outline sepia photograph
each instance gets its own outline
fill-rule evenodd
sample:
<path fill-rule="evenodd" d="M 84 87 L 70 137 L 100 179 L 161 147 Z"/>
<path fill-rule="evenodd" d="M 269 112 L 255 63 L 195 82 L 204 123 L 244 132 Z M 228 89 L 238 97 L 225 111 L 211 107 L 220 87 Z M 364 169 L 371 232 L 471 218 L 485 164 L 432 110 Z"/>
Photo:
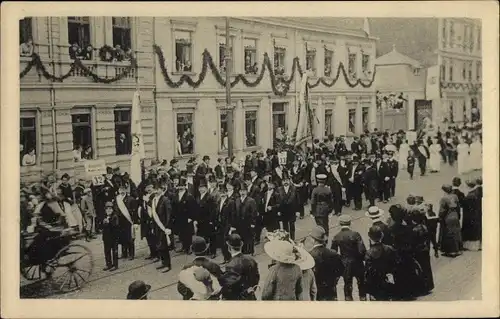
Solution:
<path fill-rule="evenodd" d="M 486 70 L 498 78 L 498 43 L 489 42 L 489 53 L 496 64 L 485 65 L 485 15 L 496 24 L 499 18 L 486 13 L 439 16 L 431 14 L 371 15 L 367 8 L 357 14 L 328 13 L 316 2 L 317 10 L 302 17 L 299 10 L 272 11 L 266 15 L 226 8 L 221 13 L 181 10 L 201 3 L 152 4 L 148 11 L 116 16 L 112 6 L 93 15 L 61 3 L 62 12 L 19 10 L 9 32 L 18 29 L 19 43 L 9 40 L 18 65 L 9 67 L 9 80 L 16 85 L 18 100 L 9 101 L 9 144 L 9 166 L 2 164 L 2 172 L 14 168 L 20 183 L 2 180 L 2 199 L 12 201 L 10 234 L 20 237 L 2 245 L 2 258 L 7 244 L 16 267 L 6 275 L 16 279 L 16 291 L 2 289 L 22 302 L 74 302 L 94 300 L 104 302 L 137 300 L 181 302 L 178 307 L 190 308 L 190 301 L 241 301 L 252 311 L 252 301 L 324 301 L 316 305 L 355 307 L 347 315 L 354 316 L 356 307 L 398 305 L 423 306 L 430 302 L 485 301 L 485 264 L 498 265 L 498 215 L 498 186 L 494 180 L 483 198 L 483 181 L 498 174 L 498 166 L 484 175 L 487 166 L 498 162 L 498 122 L 487 121 L 491 107 L 498 108 L 498 79 L 485 89 Z M 498 273 L 493 279 L 488 289 L 498 289 Z M 487 38 L 498 40 L 498 25 Z M 494 87 L 496 98 L 484 97 Z M 19 146 L 17 163 L 12 155 Z M 266 2 L 256 2 L 250 6 L 265 6 Z"/>

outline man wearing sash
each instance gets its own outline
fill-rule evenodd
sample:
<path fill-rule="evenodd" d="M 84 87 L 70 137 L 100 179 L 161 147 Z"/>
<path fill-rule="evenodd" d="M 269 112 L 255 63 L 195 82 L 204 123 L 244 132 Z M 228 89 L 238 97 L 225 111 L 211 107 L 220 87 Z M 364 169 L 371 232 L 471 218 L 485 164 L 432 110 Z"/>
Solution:
<path fill-rule="evenodd" d="M 228 196 L 228 192 L 227 187 L 224 183 L 219 186 L 219 193 L 220 195 L 216 205 L 217 213 L 217 241 L 221 248 L 224 259 L 223 263 L 227 263 L 231 257 L 228 247 L 226 243 L 226 238 L 231 230 L 229 222 L 231 216 L 234 212 L 234 197 Z"/>
<path fill-rule="evenodd" d="M 430 153 L 428 149 L 424 144 L 422 140 L 418 140 L 418 163 L 420 168 L 421 174 L 419 175 L 424 176 L 426 172 L 427 159 L 431 158 L 430 157 Z"/>
<path fill-rule="evenodd" d="M 340 175 L 339 170 L 339 162 L 338 158 L 334 157 L 331 161 L 331 165 L 327 168 L 329 172 L 328 177 L 328 184 L 332 192 L 333 198 L 333 208 L 336 215 L 341 215 L 343 206 L 343 202 L 346 197 L 345 195 L 346 189 L 344 185 L 344 177 Z M 343 170 L 340 171 L 344 174 Z"/>
<path fill-rule="evenodd" d="M 275 183 L 270 177 L 267 183 L 267 189 L 261 200 L 258 204 L 260 206 L 259 211 L 263 212 L 262 217 L 263 225 L 269 233 L 279 228 L 278 221 L 278 212 L 280 207 L 280 203 L 279 194 L 275 190 Z"/>
<path fill-rule="evenodd" d="M 155 223 L 154 227 L 157 243 L 157 249 L 158 255 L 161 261 L 161 265 L 157 267 L 158 270 L 163 269 L 164 273 L 171 270 L 171 261 L 170 252 L 173 240 L 173 235 L 171 229 L 172 206 L 169 198 L 164 195 L 164 189 L 157 183 L 156 194 L 152 201 L 152 217 Z"/>
<path fill-rule="evenodd" d="M 282 222 L 284 230 L 290 234 L 290 237 L 293 241 L 295 238 L 295 223 L 297 215 L 301 216 L 298 209 L 298 195 L 295 186 L 291 185 L 290 176 L 286 170 L 283 174 L 282 186 L 278 187 L 278 194 L 280 202 L 278 222 Z"/>
<path fill-rule="evenodd" d="M 248 190 L 243 184 L 239 190 L 239 196 L 235 202 L 235 211 L 230 221 L 230 227 L 234 228 L 235 232 L 241 236 L 244 244 L 242 252 L 245 254 L 254 254 L 254 235 L 255 221 L 257 217 L 257 205 L 255 200 L 248 196 Z"/>
<path fill-rule="evenodd" d="M 362 208 L 363 176 L 364 168 L 363 170 L 363 165 L 360 164 L 358 157 L 353 154 L 352 161 L 347 174 L 348 180 L 348 196 L 349 194 L 348 202 L 350 206 L 350 200 L 353 199 L 354 203 L 354 210 L 359 210 Z"/>
<path fill-rule="evenodd" d="M 141 237 L 146 239 L 148 245 L 150 250 L 150 255 L 145 259 L 155 259 L 159 256 L 157 256 L 156 244 L 155 227 L 154 228 L 155 223 L 152 216 L 152 204 L 153 200 L 156 195 L 154 188 L 150 181 L 146 181 L 144 184 L 144 194 L 141 199 L 141 202 L 139 208 L 138 213 L 140 220 Z"/>
<path fill-rule="evenodd" d="M 118 194 L 115 201 L 115 207 L 114 209 L 118 214 L 120 233 L 119 243 L 122 245 L 122 254 L 121 258 L 128 258 L 133 261 L 135 254 L 135 229 L 134 225 L 138 224 L 138 217 L 137 212 L 138 206 L 137 201 L 127 193 L 128 184 L 121 183 L 118 188 Z"/>
<path fill-rule="evenodd" d="M 210 245 L 209 252 L 213 258 L 215 258 L 217 245 L 216 244 L 216 204 L 213 198 L 209 195 L 208 190 L 207 184 L 205 180 L 201 180 L 198 191 L 199 194 L 196 198 L 196 210 L 195 215 L 193 219 L 197 221 L 197 230 L 196 235 L 204 238 L 206 242 Z"/>

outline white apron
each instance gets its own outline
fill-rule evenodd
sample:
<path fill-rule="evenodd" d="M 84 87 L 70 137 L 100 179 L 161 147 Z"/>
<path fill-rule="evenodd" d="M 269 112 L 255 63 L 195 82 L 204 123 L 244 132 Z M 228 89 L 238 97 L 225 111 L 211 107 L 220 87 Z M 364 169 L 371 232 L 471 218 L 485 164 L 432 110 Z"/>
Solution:
<path fill-rule="evenodd" d="M 458 174 L 464 174 L 468 172 L 469 168 L 468 169 L 469 159 L 469 147 L 467 144 L 463 143 L 457 146 L 457 154 L 458 152 L 457 160 Z"/>
<path fill-rule="evenodd" d="M 409 149 L 409 145 L 407 144 L 402 144 L 400 145 L 399 154 L 399 158 L 398 163 L 399 161 L 399 167 L 402 169 L 406 169 L 407 165 L 407 160 Z"/>
<path fill-rule="evenodd" d="M 437 144 L 432 144 L 429 149 L 430 151 L 430 167 L 431 171 L 440 171 L 441 155 L 440 156 L 441 147 L 440 145 L 436 143 Z"/>
<path fill-rule="evenodd" d="M 478 141 L 474 141 L 470 146 L 470 152 L 469 161 L 470 159 L 469 169 L 474 170 L 478 170 L 482 168 L 482 144 Z"/>

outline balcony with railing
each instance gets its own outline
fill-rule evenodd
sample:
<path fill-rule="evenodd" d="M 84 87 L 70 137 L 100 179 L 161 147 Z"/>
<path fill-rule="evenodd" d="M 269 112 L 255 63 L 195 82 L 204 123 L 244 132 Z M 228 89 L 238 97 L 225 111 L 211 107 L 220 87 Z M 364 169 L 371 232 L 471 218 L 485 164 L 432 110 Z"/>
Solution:
<path fill-rule="evenodd" d="M 21 84 L 27 84 L 55 82 L 62 82 L 75 84 L 94 83 L 107 83 L 133 84 L 142 77 L 148 76 L 149 72 L 145 72 L 151 65 L 142 66 L 138 60 L 152 54 L 151 52 L 134 51 L 130 50 L 126 52 L 117 47 L 113 48 L 105 45 L 101 48 L 95 48 L 90 45 L 83 49 L 76 46 L 72 46 L 33 44 L 21 44 L 20 51 L 20 70 Z"/>

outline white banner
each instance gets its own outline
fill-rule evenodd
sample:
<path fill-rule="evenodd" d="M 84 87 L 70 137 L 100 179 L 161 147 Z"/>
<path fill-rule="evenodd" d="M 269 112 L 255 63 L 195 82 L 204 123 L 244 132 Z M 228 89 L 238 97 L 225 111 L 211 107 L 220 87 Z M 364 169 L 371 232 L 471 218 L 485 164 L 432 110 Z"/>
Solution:
<path fill-rule="evenodd" d="M 84 163 L 85 174 L 88 179 L 92 179 L 94 177 L 98 176 L 102 176 L 106 174 L 106 164 L 105 160 L 101 159 L 99 160 L 86 160 Z"/>
<path fill-rule="evenodd" d="M 144 144 L 141 125 L 141 117 L 140 96 L 139 91 L 135 91 L 133 98 L 131 120 L 131 125 L 132 147 L 131 158 L 130 177 L 133 182 L 137 185 L 141 182 L 141 161 L 145 156 Z"/>
<path fill-rule="evenodd" d="M 309 101 L 309 97 L 307 85 L 308 81 L 308 75 L 306 71 L 303 75 L 300 86 L 299 101 L 299 117 L 297 126 L 296 133 L 295 141 L 301 141 L 305 137 L 307 137 L 308 121 L 308 117 L 307 104 Z"/>
<path fill-rule="evenodd" d="M 279 164 L 284 166 L 285 165 L 287 164 L 287 152 L 285 151 L 281 152 L 278 153 L 278 158 Z"/>
<path fill-rule="evenodd" d="M 427 70 L 427 75 L 425 91 L 426 96 L 426 100 L 429 100 L 440 99 L 440 69 L 439 65 L 434 65 L 436 66 L 429 67 Z"/>

